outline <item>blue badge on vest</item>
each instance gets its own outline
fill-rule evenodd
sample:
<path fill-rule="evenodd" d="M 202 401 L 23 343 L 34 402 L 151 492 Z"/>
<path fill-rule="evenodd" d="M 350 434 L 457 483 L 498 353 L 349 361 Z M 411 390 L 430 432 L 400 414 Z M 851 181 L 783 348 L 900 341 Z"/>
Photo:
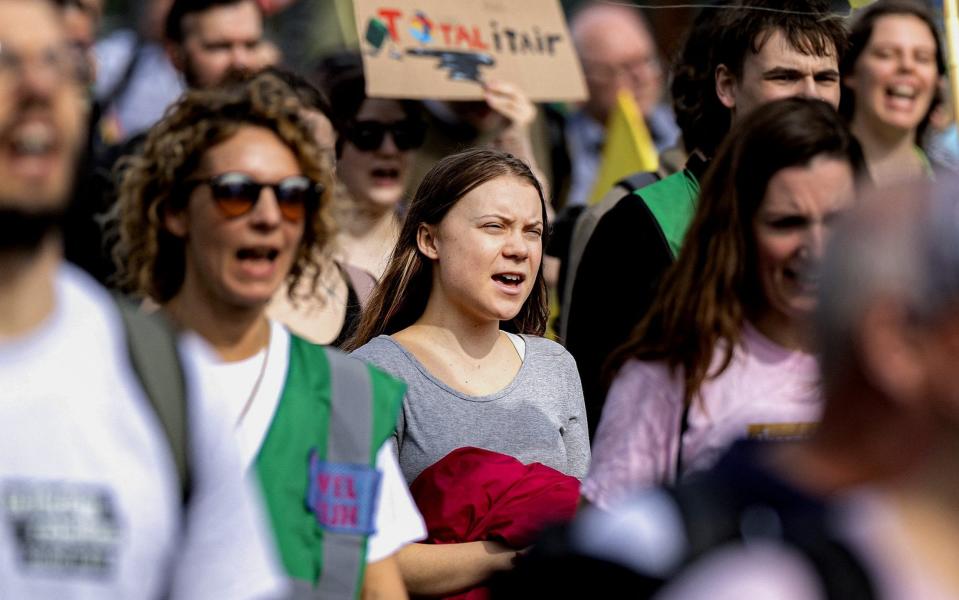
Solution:
<path fill-rule="evenodd" d="M 374 468 L 366 465 L 332 463 L 320 460 L 315 448 L 309 452 L 309 483 L 306 502 L 308 508 L 315 516 L 318 523 L 322 528 L 331 532 L 360 535 L 372 535 L 375 531 L 374 519 L 381 478 L 381 473 Z"/>

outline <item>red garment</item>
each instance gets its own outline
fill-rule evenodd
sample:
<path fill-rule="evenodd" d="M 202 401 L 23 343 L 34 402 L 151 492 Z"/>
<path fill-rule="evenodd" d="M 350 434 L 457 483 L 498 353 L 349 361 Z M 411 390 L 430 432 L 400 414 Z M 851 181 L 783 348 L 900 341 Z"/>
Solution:
<path fill-rule="evenodd" d="M 531 544 L 545 526 L 571 520 L 575 514 L 579 497 L 579 480 L 539 463 L 524 465 L 514 457 L 474 447 L 463 447 L 455 450 L 423 471 L 411 485 L 412 495 L 425 521 L 428 532 L 426 543 L 453 543 L 488 540 L 501 542 L 513 548 L 521 549 Z M 449 598 L 476 600 L 488 598 L 487 588 L 474 588 L 469 591 Z"/>

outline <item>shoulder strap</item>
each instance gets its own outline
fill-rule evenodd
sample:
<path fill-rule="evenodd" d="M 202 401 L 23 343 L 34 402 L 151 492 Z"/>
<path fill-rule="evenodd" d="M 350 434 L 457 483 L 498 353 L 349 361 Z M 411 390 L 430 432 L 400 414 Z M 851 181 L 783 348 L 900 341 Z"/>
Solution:
<path fill-rule="evenodd" d="M 329 362 L 331 385 L 331 408 L 328 429 L 327 462 L 370 465 L 375 461 L 376 451 L 373 447 L 373 390 L 369 371 L 365 363 L 335 349 L 325 348 Z M 359 596 L 365 563 L 366 537 L 326 530 L 323 539 L 323 571 L 316 588 L 319 598 L 355 598 Z"/>
<path fill-rule="evenodd" d="M 623 188 L 625 194 L 633 192 L 641 188 L 660 180 L 662 176 L 657 172 L 636 172 L 618 181 L 615 185 Z"/>
<path fill-rule="evenodd" d="M 122 74 L 113 87 L 100 98 L 104 110 L 108 110 L 111 105 L 124 95 L 131 82 L 134 74 L 142 58 L 144 47 L 144 40 L 137 33 L 132 47 L 130 58 L 127 63 Z"/>
<path fill-rule="evenodd" d="M 349 289 L 356 295 L 362 309 L 366 308 L 369 298 L 377 283 L 376 278 L 370 273 L 358 267 L 346 263 L 336 262 L 336 266 L 340 270 Z"/>
<path fill-rule="evenodd" d="M 191 480 L 187 429 L 187 408 L 185 379 L 177 348 L 175 331 L 160 315 L 148 315 L 141 312 L 132 303 L 118 295 L 114 295 L 124 326 L 131 365 L 165 431 L 180 480 L 182 501 L 186 504 L 190 496 Z"/>

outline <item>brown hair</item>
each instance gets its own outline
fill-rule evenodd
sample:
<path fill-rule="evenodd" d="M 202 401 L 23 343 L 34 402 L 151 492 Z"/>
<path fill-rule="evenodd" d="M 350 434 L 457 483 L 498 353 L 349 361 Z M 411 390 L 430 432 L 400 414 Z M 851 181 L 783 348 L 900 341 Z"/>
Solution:
<path fill-rule="evenodd" d="M 422 315 L 431 292 L 432 263 L 418 250 L 417 233 L 421 224 L 437 225 L 458 201 L 475 188 L 498 177 L 506 176 L 515 177 L 529 183 L 537 192 L 541 202 L 544 232 L 547 228 L 545 199 L 541 185 L 525 163 L 510 154 L 488 149 L 473 149 L 443 158 L 428 172 L 415 193 L 397 243 L 384 274 L 372 295 L 354 336 L 345 347 L 354 350 L 380 334 L 391 334 L 410 326 Z M 541 263 L 531 293 L 517 315 L 503 326 L 513 332 L 542 335 L 545 330 L 548 314 L 547 291 Z"/>
<path fill-rule="evenodd" d="M 118 268 L 118 283 L 121 288 L 163 304 L 173 298 L 181 288 L 185 272 L 184 241 L 165 230 L 164 215 L 184 208 L 189 198 L 188 190 L 181 185 L 198 167 L 206 151 L 228 139 L 244 126 L 260 126 L 270 130 L 293 151 L 304 175 L 323 185 L 327 191 L 307 215 L 300 247 L 288 277 L 291 296 L 305 268 L 309 266 L 315 282 L 319 275 L 314 247 L 322 247 L 330 236 L 331 222 L 325 210 L 331 184 L 331 170 L 316 142 L 308 125 L 301 117 L 302 106 L 293 90 L 273 74 L 263 73 L 221 88 L 187 92 L 149 132 L 142 153 L 125 158 L 121 168 L 122 177 L 118 202 L 120 242 L 114 249 L 114 259 Z"/>
<path fill-rule="evenodd" d="M 815 157 L 824 155 L 847 161 L 858 173 L 862 168 L 861 150 L 842 119 L 830 105 L 818 100 L 792 98 L 770 102 L 753 110 L 721 145 L 704 178 L 698 206 L 677 260 L 665 274 L 653 305 L 627 342 L 610 358 L 609 367 L 618 369 L 628 358 L 666 362 L 671 371 L 683 370 L 685 404 L 691 404 L 706 379 L 719 376 L 730 364 L 734 348 L 740 341 L 744 320 L 759 309 L 764 295 L 757 277 L 755 242 L 752 233 L 752 222 L 764 198 L 769 180 L 783 168 L 808 164 Z M 709 373 L 716 350 L 724 354 L 719 367 Z"/>

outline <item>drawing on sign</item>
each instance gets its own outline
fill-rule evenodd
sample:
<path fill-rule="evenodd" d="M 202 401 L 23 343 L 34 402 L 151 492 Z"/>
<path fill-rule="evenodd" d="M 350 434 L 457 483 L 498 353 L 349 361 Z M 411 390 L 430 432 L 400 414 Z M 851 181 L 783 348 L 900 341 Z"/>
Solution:
<path fill-rule="evenodd" d="M 413 20 L 410 30 L 411 35 L 419 42 L 423 44 L 431 43 L 432 39 L 433 22 L 421 11 L 417 11 Z"/>
<path fill-rule="evenodd" d="M 483 80 L 480 73 L 480 66 L 492 67 L 495 63 L 495 59 L 488 54 L 482 53 L 413 48 L 407 51 L 408 55 L 423 57 L 439 58 L 438 69 L 449 69 L 449 79 L 457 81 L 471 80 L 482 84 Z"/>

